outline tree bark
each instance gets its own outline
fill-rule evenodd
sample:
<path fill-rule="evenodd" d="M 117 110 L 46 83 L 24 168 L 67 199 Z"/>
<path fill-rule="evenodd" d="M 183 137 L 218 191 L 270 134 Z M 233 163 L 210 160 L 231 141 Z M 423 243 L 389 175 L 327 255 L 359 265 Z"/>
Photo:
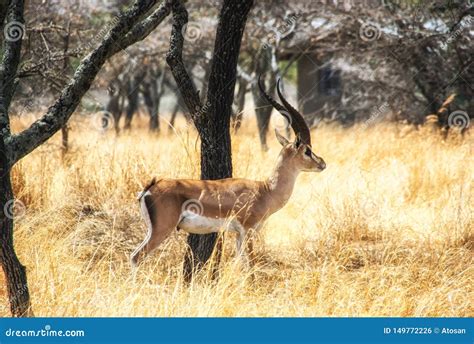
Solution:
<path fill-rule="evenodd" d="M 63 70 L 66 76 L 69 66 L 69 58 L 67 54 L 69 49 L 70 37 L 70 33 L 71 23 L 69 19 L 67 26 L 67 34 L 63 37 L 64 45 L 63 53 L 65 57 L 64 60 L 63 66 Z M 69 149 L 69 128 L 67 123 L 61 128 L 62 140 L 62 154 L 63 160 Z"/>
<path fill-rule="evenodd" d="M 5 274 L 12 316 L 32 316 L 26 272 L 16 256 L 13 244 L 13 215 L 4 211 L 13 205 L 13 193 L 10 178 L 10 169 L 18 161 L 45 142 L 65 125 L 107 59 L 128 46 L 145 37 L 169 14 L 170 6 L 170 0 L 164 0 L 160 7 L 144 20 L 140 21 L 155 5 L 156 0 L 136 0 L 130 8 L 121 14 L 118 21 L 109 31 L 99 46 L 82 60 L 69 84 L 65 87 L 56 101 L 48 110 L 46 114 L 35 122 L 28 128 L 16 135 L 12 135 L 10 130 L 8 109 L 14 94 L 17 78 L 17 73 L 20 57 L 22 39 L 3 41 L 2 57 L 0 64 L 0 207 L 0 244 L 0 263 Z M 7 14 L 9 20 L 23 23 L 23 1 L 19 0 L 5 1 L 0 0 L 0 4 L 8 3 L 8 12 L 1 11 L 0 16 Z"/>
<path fill-rule="evenodd" d="M 0 136 L 0 237 L 0 261 L 5 277 L 7 284 L 7 290 L 11 313 L 13 317 L 34 316 L 31 310 L 29 292 L 25 267 L 20 262 L 15 252 L 13 242 L 13 192 L 10 177 L 10 168 L 4 145 L 3 136 Z"/>
<path fill-rule="evenodd" d="M 112 27 L 99 46 L 82 60 L 69 84 L 64 88 L 59 97 L 43 117 L 34 122 L 29 128 L 18 134 L 8 138 L 5 143 L 8 155 L 15 151 L 15 162 L 19 160 L 42 144 L 57 132 L 67 121 L 77 107 L 80 101 L 91 85 L 106 60 L 121 50 L 143 38 L 160 23 L 169 13 L 170 0 L 165 0 L 155 12 L 141 22 L 138 21 L 152 8 L 156 1 L 144 0 L 136 0 L 134 4 L 122 15 L 116 25 Z"/>
<path fill-rule="evenodd" d="M 183 41 L 182 28 L 187 22 L 187 12 L 180 0 L 174 0 L 172 9 L 174 21 L 167 61 L 171 68 L 179 89 L 190 112 L 201 139 L 201 179 L 220 179 L 232 176 L 231 142 L 230 135 L 230 123 L 237 71 L 238 59 L 242 37 L 248 14 L 253 4 L 253 0 L 244 0 L 240 1 L 224 0 L 218 23 L 207 93 L 207 100 L 203 106 L 193 82 L 187 73 L 182 60 L 182 53 Z M 190 249 L 185 256 L 184 271 L 185 280 L 190 281 L 194 271 L 201 268 L 208 260 L 212 253 L 215 246 L 217 235 L 213 233 L 206 235 L 189 235 L 188 242 Z"/>

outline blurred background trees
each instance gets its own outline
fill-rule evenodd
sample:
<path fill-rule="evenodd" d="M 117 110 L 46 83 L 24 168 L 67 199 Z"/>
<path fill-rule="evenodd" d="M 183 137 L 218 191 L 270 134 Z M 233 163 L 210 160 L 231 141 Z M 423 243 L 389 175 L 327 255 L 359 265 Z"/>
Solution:
<path fill-rule="evenodd" d="M 190 20 L 179 29 L 184 38 L 182 62 L 193 87 L 194 96 L 190 97 L 183 86 L 175 84 L 183 75 L 173 71 L 172 59 L 166 58 L 172 35 L 172 18 L 168 17 L 150 35 L 142 28 L 155 19 L 154 14 L 135 16 L 132 21 L 139 22 L 141 29 L 121 38 L 107 36 L 120 22 L 119 11 L 129 6 L 129 0 L 108 0 L 28 1 L 19 22 L 23 27 L 20 40 L 6 18 L 6 6 L 10 1 L 0 0 L 0 19 L 4 28 L 2 38 L 2 62 L 0 128 L 2 135 L 0 154 L 0 175 L 2 179 L 2 206 L 13 197 L 9 176 L 11 165 L 40 145 L 60 129 L 62 133 L 61 151 L 66 155 L 69 148 L 69 131 L 67 121 L 72 113 L 85 118 L 99 119 L 101 129 L 113 129 L 117 134 L 134 128 L 134 118 L 139 115 L 147 117 L 150 131 L 160 134 L 166 126 L 174 130 L 176 116 L 181 115 L 199 130 L 202 150 L 201 165 L 203 179 L 223 178 L 232 174 L 230 151 L 230 129 L 237 133 L 242 121 L 254 119 L 263 151 L 271 121 L 271 109 L 255 90 L 258 76 L 263 74 L 266 89 L 274 93 L 276 80 L 282 77 L 285 91 L 297 104 L 311 128 L 327 121 L 349 128 L 358 121 L 368 126 L 380 120 L 401 121 L 418 126 L 429 120 L 446 133 L 455 126 L 465 132 L 473 115 L 473 10 L 469 1 L 402 1 L 388 0 L 334 1 L 278 0 L 257 2 L 248 16 L 242 36 L 231 40 L 232 46 L 228 47 L 223 37 L 233 32 L 231 27 L 218 22 L 218 15 L 224 2 L 231 8 L 232 2 L 192 0 L 184 2 Z M 12 220 L 3 218 L 1 222 L 5 252 L 4 257 L 13 257 Z M 15 294 L 26 287 L 26 275 L 18 260 L 2 261 L 21 267 L 8 278 L 17 281 L 10 294 Z M 43 114 L 47 114 L 22 133 L 10 132 L 8 117 L 16 116 L 29 123 Z M 14 314 L 22 315 L 29 306 L 28 289 L 13 307 Z M 86 58 L 106 42 L 108 54 L 96 55 L 96 60 Z M 196 119 L 196 113 L 205 115 L 206 124 Z M 237 47 L 241 50 L 237 60 L 234 52 Z M 204 260 L 210 255 L 210 250 L 206 249 Z M 224 149 L 215 148 L 224 141 Z M 199 248 L 200 242 L 189 243 Z M 198 111 L 190 115 L 189 108 Z M 288 125 L 273 123 L 277 127 Z"/>
<path fill-rule="evenodd" d="M 242 42 L 233 109 L 233 126 L 237 131 L 243 118 L 248 117 L 247 105 L 255 109 L 261 144 L 265 148 L 271 112 L 255 91 L 256 76 L 265 72 L 266 88 L 274 90 L 276 77 L 284 77 L 286 92 L 293 97 L 311 125 L 315 126 L 322 121 L 340 123 L 347 127 L 358 121 L 372 122 L 384 119 L 423 124 L 427 115 L 436 114 L 439 127 L 448 128 L 448 115 L 455 110 L 461 110 L 473 117 L 472 86 L 474 80 L 472 62 L 473 49 L 472 8 L 468 1 L 298 1 L 277 0 L 256 3 L 249 18 Z M 45 105 L 64 86 L 78 62 L 104 34 L 117 12 L 128 3 L 122 0 L 47 2 L 37 0 L 28 2 L 26 9 L 26 35 L 23 48 L 26 62 L 21 65 L 19 91 L 14 103 L 15 114 L 21 116 Z M 189 117 L 164 58 L 169 45 L 170 26 L 169 19 L 140 44 L 129 48 L 110 60 L 81 104 L 80 110 L 85 113 L 105 111 L 104 126 L 113 126 L 116 131 L 133 128 L 133 119 L 138 113 L 148 117 L 150 130 L 158 132 L 165 126 L 173 125 L 178 114 Z M 205 97 L 220 1 L 189 0 L 186 5 L 190 18 L 186 28 L 183 60 L 202 97 Z M 63 130 L 63 149 L 67 149 L 67 130 Z M 31 100 L 28 94 L 43 94 L 38 100 Z M 441 106 L 451 96 L 449 104 Z"/>

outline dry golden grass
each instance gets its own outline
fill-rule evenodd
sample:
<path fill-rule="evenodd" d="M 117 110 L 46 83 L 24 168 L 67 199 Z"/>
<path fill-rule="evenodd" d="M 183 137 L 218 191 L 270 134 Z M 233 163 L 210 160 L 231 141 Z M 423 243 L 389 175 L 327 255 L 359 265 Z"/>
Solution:
<path fill-rule="evenodd" d="M 103 134 L 75 121 L 71 134 L 71 151 L 63 161 L 58 147 L 59 137 L 36 151 L 19 163 L 12 173 L 17 198 L 26 205 L 26 214 L 16 220 L 15 242 L 18 255 L 27 268 L 34 311 L 37 316 L 461 316 L 474 316 L 473 272 L 474 224 L 472 136 L 461 140 L 453 136 L 443 143 L 441 135 L 383 124 L 367 129 L 346 130 L 335 127 L 323 127 L 313 133 L 316 152 L 326 160 L 328 167 L 322 174 L 301 174 L 288 205 L 270 218 L 257 239 L 258 262 L 254 281 L 233 255 L 234 237 L 227 235 L 220 279 L 212 284 L 206 273 L 201 273 L 189 289 L 182 284 L 182 264 L 186 234 L 177 232 L 144 263 L 133 279 L 127 258 L 146 234 L 135 197 L 152 176 L 174 178 L 199 176 L 196 136 L 194 132 L 184 130 L 178 135 L 151 136 L 144 127 L 116 139 L 112 133 Z M 279 146 L 272 136 L 269 153 L 260 153 L 253 121 L 248 121 L 233 141 L 234 176 L 262 179 L 269 174 L 279 151 Z M 8 316 L 8 307 L 0 307 L 0 316 Z M 0 305 L 7 305 L 3 289 L 0 295 Z M 1 289 L 5 285 L 1 275 Z"/>

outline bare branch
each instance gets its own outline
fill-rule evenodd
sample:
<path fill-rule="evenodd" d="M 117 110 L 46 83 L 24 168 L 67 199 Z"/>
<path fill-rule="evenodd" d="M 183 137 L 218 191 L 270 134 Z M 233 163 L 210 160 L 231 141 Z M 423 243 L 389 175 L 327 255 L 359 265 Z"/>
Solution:
<path fill-rule="evenodd" d="M 199 121 L 203 120 L 200 115 L 202 106 L 199 96 L 199 94 L 193 81 L 189 76 L 184 65 L 182 57 L 182 52 L 184 40 L 183 33 L 182 34 L 183 28 L 188 22 L 188 14 L 186 9 L 180 0 L 172 0 L 172 16 L 173 20 L 172 29 L 170 40 L 170 47 L 166 57 L 166 60 L 171 69 L 173 75 L 183 99 L 198 130 L 200 129 Z"/>
<path fill-rule="evenodd" d="M 32 151 L 47 140 L 59 130 L 68 120 L 78 105 L 81 99 L 90 87 L 96 76 L 107 59 L 121 50 L 117 48 L 124 36 L 129 32 L 135 32 L 136 36 L 130 36 L 127 40 L 127 44 L 132 44 L 143 38 L 140 34 L 142 31 L 131 30 L 143 14 L 147 13 L 154 5 L 156 1 L 144 0 L 136 0 L 132 7 L 120 16 L 118 22 L 112 27 L 98 47 L 82 60 L 69 84 L 64 88 L 61 94 L 54 104 L 50 107 L 45 115 L 31 125 L 30 127 L 19 134 L 11 137 L 7 142 L 7 151 L 11 164 L 13 164 Z"/>
<path fill-rule="evenodd" d="M 112 54 L 114 54 L 120 50 L 122 50 L 133 44 L 146 38 L 156 27 L 160 25 L 165 18 L 170 14 L 171 8 L 172 0 L 164 0 L 157 10 L 154 11 L 150 16 L 134 26 L 132 30 L 118 43 L 116 47 L 117 51 L 113 51 Z"/>

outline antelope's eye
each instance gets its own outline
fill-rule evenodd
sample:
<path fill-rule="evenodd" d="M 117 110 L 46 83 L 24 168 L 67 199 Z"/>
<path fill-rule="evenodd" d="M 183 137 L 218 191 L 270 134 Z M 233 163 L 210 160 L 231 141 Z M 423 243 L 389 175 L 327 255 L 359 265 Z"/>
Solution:
<path fill-rule="evenodd" d="M 310 148 L 306 148 L 305 153 L 305 155 L 309 156 L 310 158 L 312 154 L 312 153 Z"/>

